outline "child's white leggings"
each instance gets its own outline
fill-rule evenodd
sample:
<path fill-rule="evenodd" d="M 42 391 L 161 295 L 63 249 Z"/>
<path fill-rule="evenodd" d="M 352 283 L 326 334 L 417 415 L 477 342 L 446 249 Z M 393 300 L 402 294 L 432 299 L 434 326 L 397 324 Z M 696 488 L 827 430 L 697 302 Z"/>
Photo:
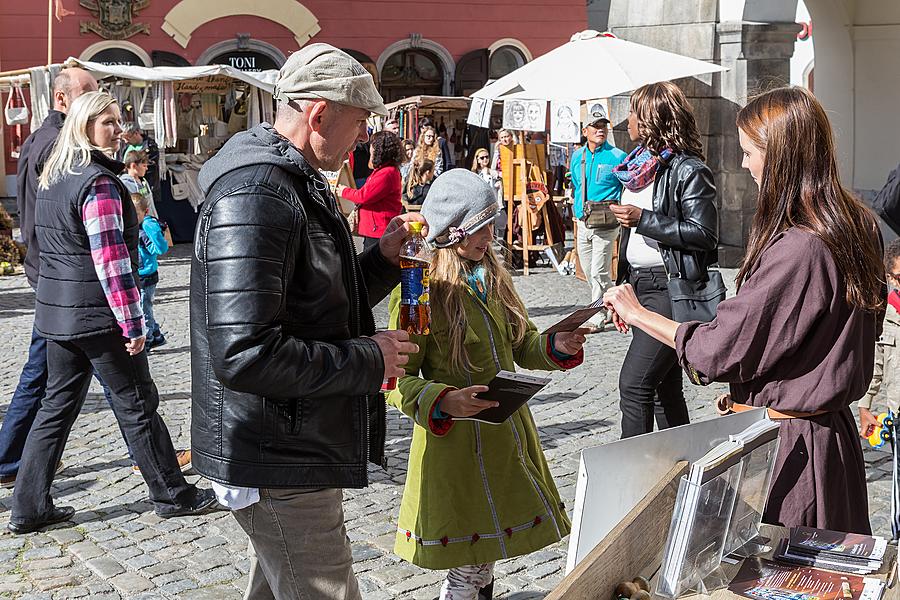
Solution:
<path fill-rule="evenodd" d="M 469 565 L 450 569 L 441 589 L 440 600 L 477 600 L 479 590 L 489 584 L 493 577 L 494 562 L 485 564 Z"/>

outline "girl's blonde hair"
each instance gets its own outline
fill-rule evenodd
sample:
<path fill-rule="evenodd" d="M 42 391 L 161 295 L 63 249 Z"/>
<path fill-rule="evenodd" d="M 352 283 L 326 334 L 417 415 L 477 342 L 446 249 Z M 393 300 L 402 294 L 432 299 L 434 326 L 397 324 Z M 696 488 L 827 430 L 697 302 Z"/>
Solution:
<path fill-rule="evenodd" d="M 108 153 L 108 149 L 95 146 L 88 137 L 88 125 L 118 101 L 106 92 L 96 91 L 83 94 L 74 100 L 69 110 L 58 138 L 45 164 L 39 179 L 39 188 L 46 189 L 68 174 L 76 174 L 75 168 L 87 166 L 91 161 L 91 152 L 95 150 Z"/>
<path fill-rule="evenodd" d="M 416 163 L 421 164 L 425 159 L 430 160 L 436 164 L 440 151 L 440 147 L 436 130 L 431 126 L 424 126 L 421 131 L 418 140 L 415 155 L 416 159 Z M 425 134 L 429 130 L 434 133 L 434 140 L 431 145 L 427 145 L 424 140 Z"/>
<path fill-rule="evenodd" d="M 480 367 L 472 364 L 464 346 L 467 324 L 464 304 L 469 301 L 467 274 L 479 264 L 485 266 L 485 285 L 488 296 L 500 303 L 509 324 L 511 343 L 515 347 L 524 340 L 528 327 L 528 318 L 526 309 L 514 288 L 512 278 L 490 246 L 480 262 L 475 264 L 459 256 L 455 246 L 440 248 L 434 250 L 430 273 L 431 296 L 434 310 L 438 311 L 448 325 L 449 346 L 448 350 L 449 364 L 452 371 L 461 373 L 482 371 Z"/>
<path fill-rule="evenodd" d="M 484 148 L 480 148 L 475 152 L 472 164 L 471 171 L 478 173 L 479 169 L 480 169 L 478 161 L 481 156 L 486 156 L 490 157 L 490 153 Z"/>

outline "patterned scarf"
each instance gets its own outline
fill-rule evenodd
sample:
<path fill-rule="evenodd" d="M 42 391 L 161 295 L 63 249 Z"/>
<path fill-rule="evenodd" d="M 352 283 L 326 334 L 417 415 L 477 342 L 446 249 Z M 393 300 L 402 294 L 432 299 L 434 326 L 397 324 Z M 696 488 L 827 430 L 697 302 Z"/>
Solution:
<path fill-rule="evenodd" d="M 613 168 L 614 175 L 621 181 L 625 188 L 633 192 L 639 192 L 653 183 L 660 159 L 666 162 L 673 156 L 674 152 L 668 148 L 664 149 L 658 157 L 653 155 L 649 150 L 639 144 L 626 158 L 622 163 Z"/>
<path fill-rule="evenodd" d="M 482 302 L 487 303 L 486 276 L 486 269 L 484 265 L 478 264 L 470 271 L 465 271 L 466 280 L 472 290 Z"/>

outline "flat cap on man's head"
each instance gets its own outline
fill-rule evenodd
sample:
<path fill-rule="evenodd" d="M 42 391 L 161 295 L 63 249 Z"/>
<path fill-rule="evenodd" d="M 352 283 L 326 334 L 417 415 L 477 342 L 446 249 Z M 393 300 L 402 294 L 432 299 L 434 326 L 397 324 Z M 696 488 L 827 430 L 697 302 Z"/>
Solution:
<path fill-rule="evenodd" d="M 385 117 L 388 112 L 371 76 L 361 64 L 346 52 L 325 43 L 315 43 L 304 47 L 291 55 L 281 69 L 275 85 L 274 98 L 281 102 L 288 102 L 292 100 L 327 100 L 343 105 L 364 109 Z"/>

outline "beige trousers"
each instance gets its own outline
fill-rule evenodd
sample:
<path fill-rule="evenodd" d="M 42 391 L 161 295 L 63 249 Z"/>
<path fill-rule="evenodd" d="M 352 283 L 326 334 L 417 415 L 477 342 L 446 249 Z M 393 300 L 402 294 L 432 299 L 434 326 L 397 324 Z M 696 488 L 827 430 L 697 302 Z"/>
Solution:
<path fill-rule="evenodd" d="M 232 513 L 250 538 L 249 555 L 251 561 L 248 586 L 244 596 L 245 600 L 362 600 L 352 567 L 351 547 L 346 534 L 342 504 L 342 489 L 305 490 L 301 489 L 260 489 L 260 502 Z"/>
<path fill-rule="evenodd" d="M 620 228 L 604 230 L 587 228 L 583 221 L 577 220 L 577 230 L 576 247 L 581 267 L 591 287 L 591 302 L 595 301 L 603 295 L 605 291 L 614 285 L 611 276 L 612 259 L 615 241 L 619 234 Z M 595 325 L 600 325 L 604 316 L 604 310 L 593 317 L 589 322 Z"/>

